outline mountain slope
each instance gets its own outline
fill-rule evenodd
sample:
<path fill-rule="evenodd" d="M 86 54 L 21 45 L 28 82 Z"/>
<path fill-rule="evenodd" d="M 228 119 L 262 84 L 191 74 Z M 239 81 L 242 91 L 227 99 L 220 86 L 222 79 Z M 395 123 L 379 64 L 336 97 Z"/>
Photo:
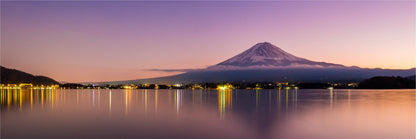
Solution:
<path fill-rule="evenodd" d="M 1 84 L 12 84 L 27 83 L 31 83 L 35 85 L 50 85 L 59 84 L 58 82 L 48 77 L 42 76 L 35 76 L 31 74 L 26 73 L 18 70 L 6 68 L 2 66 L 0 66 L 1 74 L 0 78 Z"/>
<path fill-rule="evenodd" d="M 122 84 L 157 83 L 159 84 L 164 83 L 185 83 L 218 82 L 248 82 L 271 81 L 286 81 L 295 82 L 299 81 L 310 82 L 350 81 L 357 82 L 375 76 L 401 76 L 405 77 L 410 75 L 414 75 L 415 69 L 392 70 L 390 69 L 371 69 L 355 67 L 347 67 L 342 65 L 323 62 L 316 62 L 292 55 L 269 43 L 265 42 L 263 43 L 259 43 L 245 51 L 229 59 L 209 67 L 205 69 L 195 70 L 182 74 L 171 76 L 147 79 L 110 82 L 105 82 L 105 84 Z"/>

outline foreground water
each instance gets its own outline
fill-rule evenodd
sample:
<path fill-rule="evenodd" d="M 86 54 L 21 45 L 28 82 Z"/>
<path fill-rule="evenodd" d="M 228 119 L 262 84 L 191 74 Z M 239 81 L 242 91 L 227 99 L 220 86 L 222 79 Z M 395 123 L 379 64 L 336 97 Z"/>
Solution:
<path fill-rule="evenodd" d="M 115 138 L 208 138 L 234 138 L 238 139 L 249 138 L 318 139 L 355 139 L 360 138 L 395 139 L 415 139 L 415 90 L 290 90 L 107 90 L 103 89 L 97 90 L 84 89 L 66 90 L 1 90 L 1 137 L 5 139 L 20 138 L 37 138 L 48 139 L 83 138 L 96 139 Z"/>

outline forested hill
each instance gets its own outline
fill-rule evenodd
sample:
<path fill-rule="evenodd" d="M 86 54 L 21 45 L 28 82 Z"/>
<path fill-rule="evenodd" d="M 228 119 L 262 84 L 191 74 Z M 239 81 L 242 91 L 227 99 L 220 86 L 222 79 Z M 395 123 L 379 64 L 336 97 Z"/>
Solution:
<path fill-rule="evenodd" d="M 1 66 L 1 74 L 0 78 L 1 84 L 14 84 L 27 83 L 31 83 L 34 85 L 49 85 L 60 84 L 56 81 L 48 77 L 42 76 L 37 76 L 14 69 L 11 69 Z"/>

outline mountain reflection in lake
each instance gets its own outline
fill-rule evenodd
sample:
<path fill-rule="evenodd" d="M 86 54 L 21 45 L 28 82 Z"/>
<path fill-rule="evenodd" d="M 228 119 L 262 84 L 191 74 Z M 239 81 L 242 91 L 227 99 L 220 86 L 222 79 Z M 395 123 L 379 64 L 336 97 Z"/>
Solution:
<path fill-rule="evenodd" d="M 1 137 L 5 139 L 20 138 L 60 138 L 95 138 L 99 139 L 110 138 L 205 138 L 209 139 L 214 138 L 234 138 L 238 139 L 249 138 L 333 139 L 338 138 L 350 139 L 363 138 L 392 139 L 390 138 L 411 139 L 415 138 L 415 90 L 290 90 L 110 90 L 102 89 L 94 90 L 86 89 L 58 90 L 1 90 Z"/>

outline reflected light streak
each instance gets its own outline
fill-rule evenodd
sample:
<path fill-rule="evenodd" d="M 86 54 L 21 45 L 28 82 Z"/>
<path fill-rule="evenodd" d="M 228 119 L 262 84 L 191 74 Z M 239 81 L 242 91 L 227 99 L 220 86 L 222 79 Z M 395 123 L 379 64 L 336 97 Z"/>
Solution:
<path fill-rule="evenodd" d="M 51 97 L 50 95 L 51 101 L 51 108 L 54 109 L 54 94 L 53 89 L 49 90 L 51 91 Z"/>
<path fill-rule="evenodd" d="M 78 89 L 76 91 L 77 99 L 76 100 L 78 106 L 79 103 L 79 94 Z M 62 96 L 61 95 L 61 97 L 62 97 Z"/>
<path fill-rule="evenodd" d="M 9 88 L 7 91 L 7 103 L 9 107 L 10 103 L 12 103 L 12 93 Z"/>
<path fill-rule="evenodd" d="M 98 97 L 97 95 L 98 101 L 98 107 L 102 106 L 100 104 L 100 100 L 101 94 L 100 93 L 100 89 L 98 89 Z"/>
<path fill-rule="evenodd" d="M 286 104 L 285 107 L 286 105 L 285 109 L 286 107 L 285 111 L 288 111 L 288 89 L 286 89 L 286 101 L 285 102 Z"/>
<path fill-rule="evenodd" d="M 181 103 L 181 94 L 180 90 L 176 89 L 178 90 L 175 90 L 175 94 L 176 108 L 176 112 L 178 118 L 179 116 L 180 109 Z"/>
<path fill-rule="evenodd" d="M 7 103 L 8 109 L 10 107 L 11 99 L 12 99 L 11 96 L 12 92 L 11 94 L 10 90 L 8 90 L 7 95 Z"/>
<path fill-rule="evenodd" d="M 95 107 L 95 93 L 93 89 L 92 92 L 93 90 L 92 97 L 93 107 Z"/>
<path fill-rule="evenodd" d="M 158 106 L 158 90 L 155 90 L 155 114 L 157 114 Z"/>
<path fill-rule="evenodd" d="M 13 103 L 16 104 L 17 102 L 17 90 L 15 89 L 13 89 Z"/>
<path fill-rule="evenodd" d="M 129 103 L 130 93 L 131 90 L 129 89 L 125 89 L 125 94 L 124 92 L 125 98 L 125 113 L 127 116 L 128 112 L 128 107 Z"/>
<path fill-rule="evenodd" d="M 47 96 L 49 100 L 48 102 L 51 102 L 52 101 L 51 94 L 51 90 L 48 89 L 48 93 L 46 94 L 49 96 Z"/>
<path fill-rule="evenodd" d="M 220 120 L 222 120 L 226 118 L 226 115 L 227 111 L 232 110 L 232 90 L 218 90 L 218 107 L 220 116 Z"/>
<path fill-rule="evenodd" d="M 109 109 L 111 115 L 112 105 L 112 93 L 110 89 L 109 94 Z"/>
<path fill-rule="evenodd" d="M 334 107 L 333 106 L 333 89 L 329 89 L 330 93 L 329 91 L 330 95 L 330 108 Z"/>
<path fill-rule="evenodd" d="M 148 93 L 146 88 L 144 95 L 145 102 L 144 100 L 145 106 L 145 113 L 147 117 L 147 108 L 148 110 L 147 106 L 148 108 L 147 103 L 147 93 Z"/>
<path fill-rule="evenodd" d="M 220 91 L 219 89 L 218 96 L 218 103 L 220 116 L 220 120 L 223 120 L 224 119 L 225 109 L 225 94 L 223 89 L 221 89 Z"/>
<path fill-rule="evenodd" d="M 23 110 L 22 109 L 22 92 L 23 91 L 19 90 L 19 104 L 20 108 L 19 111 Z"/>
<path fill-rule="evenodd" d="M 43 95 L 44 97 L 43 92 L 44 90 L 42 88 L 41 93 L 41 107 L 43 110 L 43 103 L 44 105 L 43 99 Z"/>
<path fill-rule="evenodd" d="M 31 112 L 33 109 L 33 90 L 31 88 L 30 92 L 31 104 Z"/>

